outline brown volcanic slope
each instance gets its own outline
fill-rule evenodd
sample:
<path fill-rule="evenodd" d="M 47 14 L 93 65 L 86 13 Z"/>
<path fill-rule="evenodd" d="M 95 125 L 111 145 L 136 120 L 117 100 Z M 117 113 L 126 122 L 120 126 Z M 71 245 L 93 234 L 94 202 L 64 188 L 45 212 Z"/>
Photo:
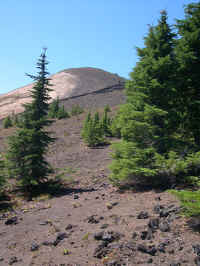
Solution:
<path fill-rule="evenodd" d="M 100 69 L 86 67 L 88 68 L 77 68 L 67 69 L 50 76 L 53 90 L 49 95 L 54 99 L 58 97 L 62 100 L 70 98 L 70 102 L 69 105 L 76 103 L 80 103 L 79 99 L 81 95 L 82 96 L 90 95 L 90 99 L 93 93 L 97 94 L 98 91 L 104 93 L 108 89 L 109 93 L 116 89 L 119 90 L 123 89 L 124 79 L 115 74 L 110 73 Z M 19 113 L 23 111 L 23 106 L 21 105 L 30 101 L 30 91 L 33 86 L 33 83 L 17 89 L 5 94 L 0 95 L 0 119 L 12 113 Z M 96 106 L 96 101 L 91 101 L 91 99 L 86 101 L 89 108 L 88 102 L 94 103 Z M 115 102 L 112 104 L 117 104 L 120 102 Z"/>

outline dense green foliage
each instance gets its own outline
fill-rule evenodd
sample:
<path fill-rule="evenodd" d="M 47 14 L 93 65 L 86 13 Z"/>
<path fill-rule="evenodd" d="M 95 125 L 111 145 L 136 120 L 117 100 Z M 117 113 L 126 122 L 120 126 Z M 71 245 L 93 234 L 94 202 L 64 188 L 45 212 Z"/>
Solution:
<path fill-rule="evenodd" d="M 182 208 L 183 214 L 188 217 L 193 216 L 198 216 L 199 218 L 200 212 L 200 191 L 193 191 L 183 190 L 179 191 L 173 190 L 168 191 L 179 198 L 177 199 L 180 199 Z"/>
<path fill-rule="evenodd" d="M 48 117 L 51 118 L 55 118 L 60 119 L 69 118 L 70 116 L 68 112 L 64 109 L 64 105 L 62 106 L 60 106 L 58 97 L 57 99 L 52 102 L 49 106 Z"/>
<path fill-rule="evenodd" d="M 84 112 L 84 109 L 80 106 L 77 104 L 78 105 L 73 105 L 71 111 L 71 115 L 74 116 L 78 115 Z"/>
<path fill-rule="evenodd" d="M 131 80 L 127 82 L 127 103 L 121 107 L 112 125 L 112 130 L 113 134 L 121 137 L 122 141 L 114 145 L 113 161 L 110 167 L 112 172 L 110 178 L 113 183 L 120 185 L 125 182 L 141 183 L 145 183 L 149 185 L 173 185 L 182 182 L 194 182 L 200 175 L 200 157 L 198 141 L 199 119 L 191 119 L 199 116 L 200 101 L 198 100 L 197 89 L 200 83 L 200 75 L 194 75 L 194 85 L 193 80 L 183 73 L 191 66 L 196 72 L 195 73 L 199 72 L 199 66 L 195 64 L 194 57 L 189 58 L 191 65 L 183 65 L 184 60 L 188 60 L 188 51 L 191 44 L 194 49 L 194 44 L 189 37 L 196 35 L 199 31 L 195 25 L 191 26 L 192 21 L 200 21 L 200 4 L 195 4 L 187 6 L 185 20 L 178 21 L 178 25 L 180 38 L 176 39 L 175 36 L 167 22 L 167 14 L 163 10 L 157 25 L 149 28 L 148 35 L 144 38 L 145 42 L 145 47 L 141 49 L 137 48 L 139 59 L 137 64 L 131 73 Z M 182 29 L 183 24 L 188 31 L 186 34 Z M 181 45 L 183 49 L 178 52 Z M 199 60 L 199 55 L 196 51 Z"/>
<path fill-rule="evenodd" d="M 178 65 L 177 73 L 178 81 L 176 85 L 178 90 L 178 99 L 177 103 L 179 110 L 181 114 L 182 122 L 182 127 L 184 130 L 186 135 L 193 137 L 195 141 L 196 147 L 199 151 L 200 147 L 200 94 L 199 90 L 200 78 L 200 2 L 196 3 L 190 4 L 185 8 L 185 19 L 177 20 L 177 27 L 180 38 L 178 39 L 177 44 L 175 51 L 177 59 Z"/>
<path fill-rule="evenodd" d="M 6 117 L 3 121 L 3 126 L 4 128 L 8 128 L 13 126 L 13 123 L 10 116 Z"/>
<path fill-rule="evenodd" d="M 31 89 L 32 102 L 28 104 L 24 105 L 25 109 L 18 129 L 15 135 L 9 138 L 9 147 L 7 155 L 9 172 L 11 177 L 16 177 L 21 183 L 26 190 L 31 191 L 34 185 L 37 185 L 44 181 L 52 171 L 52 169 L 46 160 L 45 155 L 49 144 L 55 140 L 50 135 L 50 133 L 45 129 L 53 122 L 47 118 L 48 110 L 48 101 L 50 100 L 49 93 L 51 91 L 49 81 L 47 77 L 48 73 L 47 71 L 46 50 L 44 50 L 39 59 L 37 64 L 38 72 L 36 76 L 28 75 L 36 81 L 32 91 Z"/>
<path fill-rule="evenodd" d="M 5 183 L 5 170 L 4 172 L 5 167 L 4 162 L 0 156 L 0 195 L 3 190 Z"/>
<path fill-rule="evenodd" d="M 104 133 L 101 126 L 101 122 L 99 117 L 99 113 L 97 111 L 94 115 L 94 117 L 91 116 L 91 112 L 90 114 L 89 112 L 84 122 L 83 128 L 81 134 L 83 139 L 89 147 L 93 147 L 105 144 L 105 140 Z"/>
<path fill-rule="evenodd" d="M 94 115 L 94 117 L 91 116 L 91 113 L 88 113 L 88 114 L 84 122 L 84 123 L 81 134 L 83 139 L 86 143 L 88 146 L 93 147 L 101 145 L 105 145 L 103 144 L 107 143 L 105 137 L 107 137 L 111 136 L 111 123 L 112 123 L 111 119 L 108 115 L 108 113 L 110 110 L 108 106 L 107 105 L 104 109 L 103 115 L 101 119 L 99 114 L 97 111 Z"/>

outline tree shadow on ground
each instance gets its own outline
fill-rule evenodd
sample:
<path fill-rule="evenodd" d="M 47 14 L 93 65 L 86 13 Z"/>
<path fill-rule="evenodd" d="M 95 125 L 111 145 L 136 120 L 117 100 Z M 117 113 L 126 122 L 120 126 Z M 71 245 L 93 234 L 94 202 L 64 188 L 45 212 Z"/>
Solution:
<path fill-rule="evenodd" d="M 22 193 L 24 197 L 28 200 L 32 200 L 43 195 L 47 195 L 50 197 L 48 198 L 57 197 L 61 197 L 66 195 L 75 194 L 80 194 L 86 192 L 92 192 L 96 190 L 93 188 L 77 188 L 69 187 L 69 185 L 67 185 L 60 181 L 51 180 L 42 184 L 32 187 L 32 190 L 28 192 L 24 190 L 21 190 Z"/>
<path fill-rule="evenodd" d="M 1 195 L 0 198 L 0 212 L 8 211 L 9 210 L 13 210 L 13 202 L 10 201 L 10 197 L 9 197 L 6 195 Z"/>
<path fill-rule="evenodd" d="M 192 217 L 189 219 L 188 220 L 186 223 L 190 229 L 191 229 L 195 232 L 196 232 L 200 233 L 200 216 L 196 216 L 198 217 Z"/>

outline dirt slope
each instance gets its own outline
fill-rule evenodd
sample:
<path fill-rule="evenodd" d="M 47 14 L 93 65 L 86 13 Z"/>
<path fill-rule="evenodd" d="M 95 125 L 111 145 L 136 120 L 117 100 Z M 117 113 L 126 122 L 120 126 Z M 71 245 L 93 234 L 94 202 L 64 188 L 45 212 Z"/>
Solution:
<path fill-rule="evenodd" d="M 111 161 L 111 150 L 110 146 L 93 149 L 86 147 L 82 141 L 80 135 L 81 126 L 86 113 L 79 116 L 55 122 L 50 129 L 58 140 L 49 148 L 48 159 L 55 168 L 68 168 L 65 177 L 69 184 L 65 189 L 57 191 L 56 197 L 46 200 L 41 197 L 30 202 L 18 201 L 18 207 L 9 213 L 0 215 L 0 266 L 10 265 L 23 266 L 78 266 L 125 265 L 129 266 L 133 265 L 176 266 L 181 265 L 190 266 L 197 265 L 199 258 L 196 254 L 200 252 L 199 241 L 199 235 L 186 225 L 187 220 L 181 217 L 179 213 L 179 206 L 177 200 L 166 192 L 151 190 L 119 193 L 108 181 L 108 165 Z M 11 130 L 0 129 L 1 143 L 5 141 L 5 136 L 11 134 Z M 1 202 L 0 208 L 4 208 Z"/>
<path fill-rule="evenodd" d="M 100 69 L 86 67 L 88 68 L 81 68 L 67 69 L 50 76 L 53 91 L 51 92 L 50 96 L 54 99 L 58 97 L 61 99 L 65 99 L 69 97 L 72 97 L 93 92 L 116 85 L 118 85 L 124 82 L 124 79 L 115 74 L 110 73 Z M 22 87 L 5 94 L 0 95 L 0 119 L 12 113 L 18 113 L 23 111 L 23 106 L 21 105 L 30 101 L 30 91 L 34 84 L 29 84 L 29 85 Z"/>

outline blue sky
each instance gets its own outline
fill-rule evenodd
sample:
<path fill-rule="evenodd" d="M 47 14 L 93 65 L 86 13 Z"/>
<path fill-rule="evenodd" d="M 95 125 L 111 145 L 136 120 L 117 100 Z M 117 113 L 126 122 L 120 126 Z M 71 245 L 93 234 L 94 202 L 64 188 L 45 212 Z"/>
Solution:
<path fill-rule="evenodd" d="M 143 38 L 147 32 L 148 28 L 148 24 L 156 24 L 162 9 L 167 9 L 169 17 L 169 23 L 173 24 L 176 18 L 183 18 L 184 14 L 183 5 L 199 1 L 179 0 L 69 0 L 7 0 L 0 3 L 0 26 L 1 30 L 0 55 L 0 93 L 7 92 L 32 82 L 24 73 L 35 74 L 35 65 L 43 47 L 48 47 L 47 55 L 50 62 L 49 66 L 49 70 L 51 74 L 55 73 L 61 70 L 73 67 L 96 67 L 118 74 L 127 78 L 137 60 L 135 46 L 143 47 Z"/>

